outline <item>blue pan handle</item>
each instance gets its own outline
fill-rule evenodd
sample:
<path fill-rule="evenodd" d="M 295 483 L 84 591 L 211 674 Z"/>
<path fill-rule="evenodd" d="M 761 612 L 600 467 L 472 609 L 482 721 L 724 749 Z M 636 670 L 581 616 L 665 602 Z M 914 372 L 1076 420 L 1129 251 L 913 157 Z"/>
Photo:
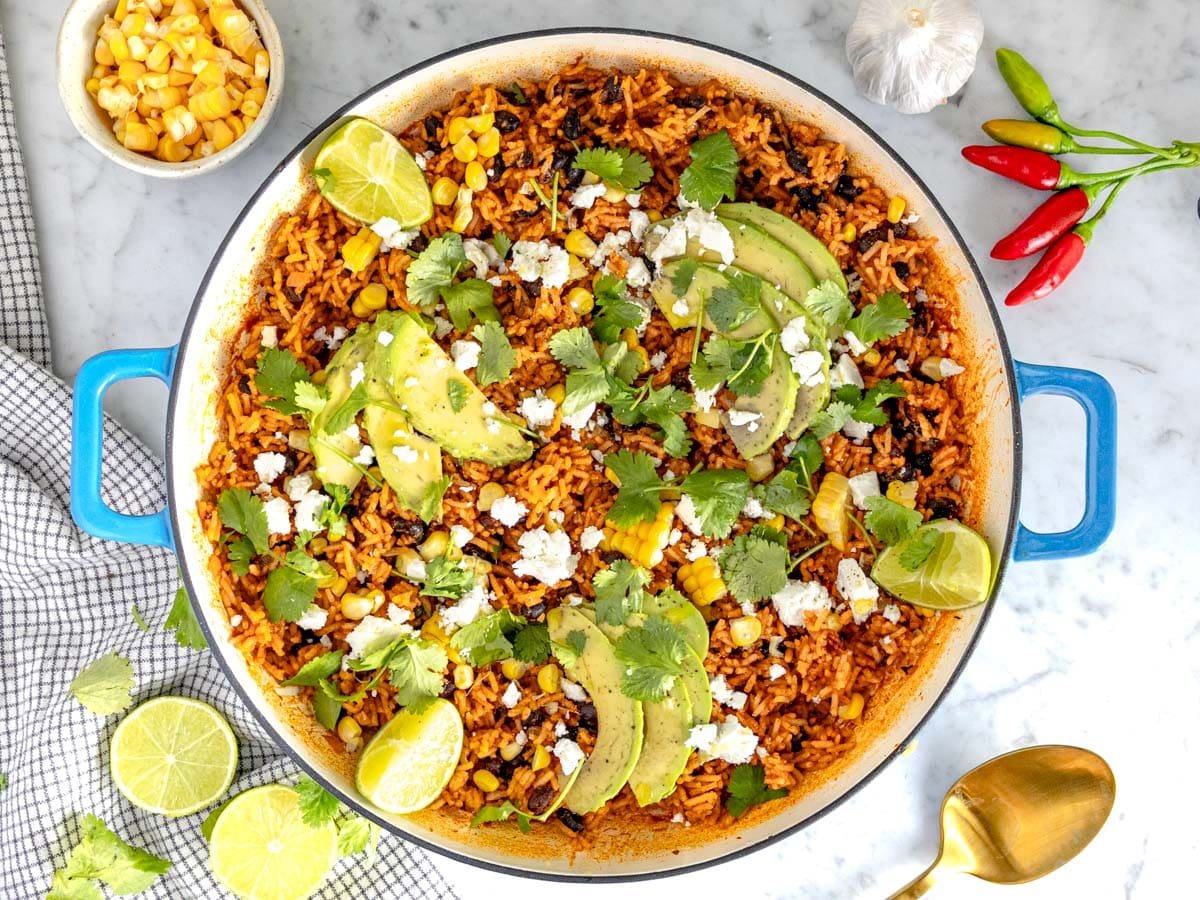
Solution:
<path fill-rule="evenodd" d="M 113 350 L 89 358 L 79 370 L 74 389 L 70 491 L 72 518 L 81 529 L 97 537 L 129 543 L 163 547 L 175 550 L 167 508 L 145 515 L 129 515 L 116 512 L 103 501 L 101 489 L 104 420 L 102 404 L 105 393 L 116 382 L 132 378 L 155 377 L 170 386 L 178 349 L 178 345 L 164 348 Z"/>
<path fill-rule="evenodd" d="M 1072 529 L 1056 533 L 1035 532 L 1018 523 L 1013 552 L 1014 561 L 1062 559 L 1090 554 L 1102 545 L 1114 527 L 1116 508 L 1117 409 L 1115 394 L 1110 384 L 1098 374 L 1087 370 L 1031 364 L 1015 361 L 1018 398 L 1022 401 L 1031 396 L 1043 394 L 1062 396 L 1073 400 L 1082 407 L 1086 418 L 1085 509 L 1080 522 Z"/>

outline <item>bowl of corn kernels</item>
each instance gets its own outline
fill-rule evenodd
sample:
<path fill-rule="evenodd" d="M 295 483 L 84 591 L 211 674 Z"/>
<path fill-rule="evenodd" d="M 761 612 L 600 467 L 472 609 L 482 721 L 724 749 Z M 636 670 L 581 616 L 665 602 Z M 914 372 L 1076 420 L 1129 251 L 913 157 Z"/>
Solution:
<path fill-rule="evenodd" d="M 65 14 L 57 41 L 58 90 L 71 120 L 82 136 L 108 158 L 127 168 L 156 177 L 186 177 L 216 168 L 239 155 L 265 130 L 283 90 L 284 58 L 279 34 L 262 0 L 74 0 Z"/>

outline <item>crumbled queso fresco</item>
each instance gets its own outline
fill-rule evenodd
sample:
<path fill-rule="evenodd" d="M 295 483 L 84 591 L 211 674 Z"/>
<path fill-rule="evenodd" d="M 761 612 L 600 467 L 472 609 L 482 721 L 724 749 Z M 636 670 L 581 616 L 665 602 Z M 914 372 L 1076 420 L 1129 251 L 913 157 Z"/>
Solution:
<path fill-rule="evenodd" d="M 565 250 L 544 239 L 536 242 L 526 241 L 517 241 L 512 248 L 512 268 L 523 281 L 530 282 L 540 280 L 547 288 L 559 288 L 566 284 L 569 277 L 569 256 Z"/>
<path fill-rule="evenodd" d="M 564 531 L 549 532 L 544 526 L 524 532 L 518 540 L 522 556 L 512 567 L 514 574 L 520 577 L 531 577 L 548 585 L 554 585 L 574 575 L 580 556 L 571 552 L 571 540 Z"/>

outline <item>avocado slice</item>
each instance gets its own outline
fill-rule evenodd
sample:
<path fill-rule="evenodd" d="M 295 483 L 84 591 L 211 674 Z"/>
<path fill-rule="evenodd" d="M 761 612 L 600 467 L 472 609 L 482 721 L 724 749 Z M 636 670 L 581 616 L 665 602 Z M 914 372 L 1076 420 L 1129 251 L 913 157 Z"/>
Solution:
<path fill-rule="evenodd" d="M 372 375 L 372 382 L 384 385 L 413 427 L 436 441 L 451 455 L 461 459 L 476 459 L 497 466 L 528 459 L 534 449 L 517 428 L 494 411 L 484 412 L 491 405 L 486 396 L 454 364 L 446 353 L 429 336 L 420 317 L 409 314 L 394 314 L 387 317 L 382 325 L 393 337 L 385 352 L 379 354 L 379 363 Z M 451 405 L 448 389 L 451 380 L 462 384 L 465 395 L 462 407 L 456 412 Z"/>
<path fill-rule="evenodd" d="M 657 305 L 674 330 L 695 327 L 701 303 L 706 303 L 716 289 L 731 286 L 731 274 L 747 274 L 733 266 L 726 266 L 723 271 L 711 262 L 699 262 L 687 291 L 681 297 L 674 293 L 673 280 L 685 262 L 684 258 L 665 262 L 649 290 Z M 725 335 L 734 339 L 747 339 L 758 335 L 775 326 L 772 319 L 764 310 Z M 706 314 L 703 328 L 711 332 L 717 330 L 710 318 Z M 764 282 L 763 287 L 771 287 Z"/>
<path fill-rule="evenodd" d="M 793 419 L 799 383 L 788 356 L 777 343 L 773 351 L 771 368 L 758 394 L 738 397 L 729 410 L 721 413 L 722 423 L 738 451 L 747 460 L 764 453 L 783 434 Z M 757 414 L 757 418 L 743 424 L 734 424 L 738 412 Z"/>
<path fill-rule="evenodd" d="M 693 603 L 677 591 L 670 589 L 648 598 L 644 604 L 645 613 L 649 615 L 658 615 L 677 628 L 690 648 L 702 659 L 707 655 L 710 636 L 708 626 L 700 612 Z"/>
<path fill-rule="evenodd" d="M 808 428 L 816 414 L 826 407 L 831 395 L 830 369 L 831 361 L 827 339 L 827 331 L 822 322 L 805 307 L 791 298 L 772 290 L 763 293 L 763 302 L 776 320 L 780 331 L 796 318 L 803 318 L 812 349 L 822 353 L 822 379 L 817 386 L 798 384 L 795 405 L 791 420 L 786 429 L 789 439 L 796 439 Z"/>
<path fill-rule="evenodd" d="M 759 228 L 786 246 L 804 263 L 818 282 L 830 280 L 836 283 L 843 291 L 847 290 L 846 278 L 836 260 L 823 242 L 800 224 L 780 213 L 754 203 L 722 203 L 715 210 L 718 216 Z M 804 296 L 799 296 L 798 300 L 804 301 Z"/>
<path fill-rule="evenodd" d="M 757 226 L 718 216 L 718 220 L 730 231 L 734 249 L 733 265 L 760 278 L 801 303 L 817 282 L 816 278 L 799 257 L 783 243 Z M 674 221 L 684 214 L 662 220 L 645 234 L 644 245 L 646 256 L 651 254 Z M 718 264 L 722 262 L 717 254 L 702 247 L 696 239 L 690 239 L 683 255 Z"/>
<path fill-rule="evenodd" d="M 323 484 L 338 484 L 353 492 L 362 477 L 362 469 L 352 461 L 362 449 L 361 441 L 346 432 L 330 434 L 325 426 L 335 413 L 347 400 L 354 389 L 351 383 L 358 367 L 363 365 L 363 378 L 370 359 L 375 341 L 372 327 L 364 324 L 345 340 L 326 368 L 327 403 L 311 422 L 310 445 L 316 465 L 316 475 Z"/>
<path fill-rule="evenodd" d="M 366 407 L 363 415 L 365 427 L 382 475 L 402 505 L 418 514 L 422 513 L 422 502 L 428 494 L 428 489 L 442 478 L 441 449 L 437 443 L 414 432 L 403 414 L 380 403 L 372 403 Z"/>
<path fill-rule="evenodd" d="M 708 724 L 711 719 L 713 704 L 709 678 L 703 664 L 703 659 L 690 648 L 683 661 L 684 673 L 680 680 L 687 690 L 691 705 L 692 725 Z"/>
<path fill-rule="evenodd" d="M 598 731 L 594 749 L 581 766 L 577 779 L 565 798 L 564 806 L 577 814 L 592 812 L 616 795 L 627 781 L 637 762 L 644 741 L 644 715 L 641 703 L 622 694 L 619 686 L 624 667 L 618 660 L 612 643 L 592 621 L 575 607 L 558 607 L 549 611 L 546 618 L 551 640 L 565 644 L 571 632 L 580 631 L 585 639 L 583 650 L 567 673 L 587 690 L 597 711 Z"/>
<path fill-rule="evenodd" d="M 660 702 L 643 702 L 645 721 L 644 743 L 636 764 L 629 777 L 629 783 L 639 805 L 643 807 L 658 802 L 673 792 L 679 778 L 685 769 L 692 752 L 685 744 L 693 723 L 692 707 L 686 683 L 678 679 Z"/>

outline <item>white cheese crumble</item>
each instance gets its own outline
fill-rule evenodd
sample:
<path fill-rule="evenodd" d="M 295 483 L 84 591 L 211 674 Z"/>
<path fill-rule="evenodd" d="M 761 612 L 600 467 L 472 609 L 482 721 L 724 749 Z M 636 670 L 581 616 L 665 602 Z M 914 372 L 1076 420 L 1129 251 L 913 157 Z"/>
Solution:
<path fill-rule="evenodd" d="M 771 665 L 768 671 L 768 677 L 773 681 L 777 680 L 785 675 L 787 671 L 785 667 L 777 663 Z"/>
<path fill-rule="evenodd" d="M 266 514 L 268 530 L 270 534 L 285 535 L 291 533 L 290 509 L 289 504 L 282 498 L 274 497 L 263 503 L 264 510 Z"/>
<path fill-rule="evenodd" d="M 856 420 L 851 420 L 842 428 L 842 433 L 852 440 L 859 442 L 864 441 L 874 429 L 874 425 L 867 423 L 860 422 Z"/>
<path fill-rule="evenodd" d="M 635 289 L 641 289 L 647 287 L 650 283 L 652 279 L 649 269 L 643 259 L 639 258 L 634 258 L 629 261 L 625 278 L 629 287 Z"/>
<path fill-rule="evenodd" d="M 596 403 L 590 403 L 571 415 L 563 416 L 562 423 L 568 427 L 576 431 L 580 431 L 587 428 L 592 417 L 596 410 Z"/>
<path fill-rule="evenodd" d="M 607 186 L 602 182 L 591 185 L 582 185 L 573 192 L 571 199 L 571 206 L 578 209 L 591 209 L 595 201 L 607 192 Z"/>
<path fill-rule="evenodd" d="M 261 345 L 265 348 L 273 348 L 277 347 L 278 341 L 278 327 L 273 325 L 263 326 L 261 331 L 260 340 Z"/>
<path fill-rule="evenodd" d="M 836 582 L 836 587 L 839 593 L 849 604 L 856 623 L 861 623 L 875 610 L 879 595 L 879 588 L 866 574 L 856 560 L 845 558 L 839 561 Z"/>
<path fill-rule="evenodd" d="M 557 405 L 553 399 L 548 397 L 539 389 L 532 395 L 523 399 L 517 407 L 520 414 L 531 428 L 540 428 L 552 424 Z"/>
<path fill-rule="evenodd" d="M 632 238 L 631 231 L 624 229 L 615 232 L 611 232 L 603 237 L 596 251 L 589 259 L 590 264 L 597 269 L 604 266 L 611 255 L 620 254 L 623 248 L 628 245 Z"/>
<path fill-rule="evenodd" d="M 783 588 L 771 597 L 772 604 L 781 622 L 787 627 L 805 627 L 805 612 L 828 612 L 832 607 L 832 601 L 829 592 L 821 583 L 790 580 Z"/>
<path fill-rule="evenodd" d="M 412 464 L 417 462 L 418 458 L 418 453 L 415 448 L 407 445 L 395 445 L 392 451 L 394 456 L 401 462 L 407 464 Z"/>
<path fill-rule="evenodd" d="M 745 427 L 749 433 L 754 433 L 759 429 L 762 417 L 761 413 L 734 408 L 729 410 L 727 414 L 729 423 L 735 427 Z"/>
<path fill-rule="evenodd" d="M 326 610 L 314 603 L 304 611 L 296 621 L 296 625 L 302 629 L 313 631 L 317 630 L 325 626 L 328 618 L 328 614 Z"/>
<path fill-rule="evenodd" d="M 501 702 L 506 708 L 511 709 L 515 707 L 520 701 L 522 695 L 518 682 L 512 681 L 501 696 Z"/>
<path fill-rule="evenodd" d="M 499 263 L 499 256 L 492 245 L 488 242 L 475 238 L 464 238 L 463 243 L 464 256 L 475 267 L 475 277 L 483 280 L 487 278 L 489 269 Z"/>
<path fill-rule="evenodd" d="M 366 467 L 371 465 L 374 461 L 375 457 L 373 448 L 367 445 L 363 445 L 352 461 L 360 466 Z"/>
<path fill-rule="evenodd" d="M 596 549 L 602 542 L 604 538 L 604 533 L 602 529 L 594 526 L 587 526 L 580 535 L 579 542 L 581 550 L 586 551 L 590 551 Z"/>
<path fill-rule="evenodd" d="M 741 514 L 747 518 L 758 519 L 772 518 L 774 514 L 765 508 L 757 498 L 752 497 L 748 497 L 745 502 Z"/>
<path fill-rule="evenodd" d="M 455 524 L 450 527 L 450 537 L 453 544 L 460 549 L 466 547 L 475 535 L 467 528 L 459 524 Z"/>
<path fill-rule="evenodd" d="M 420 233 L 419 228 L 405 230 L 401 227 L 399 222 L 389 217 L 383 217 L 371 226 L 371 230 L 382 239 L 381 249 L 385 251 L 397 249 L 407 249 Z"/>
<path fill-rule="evenodd" d="M 691 310 L 690 306 L 686 300 L 682 298 L 675 300 L 672 306 L 672 313 L 676 316 L 682 318 L 688 316 Z"/>
<path fill-rule="evenodd" d="M 805 327 L 805 320 L 803 316 L 798 316 L 787 323 L 781 331 L 779 337 L 780 346 L 790 355 L 794 355 L 808 349 L 812 343 Z"/>
<path fill-rule="evenodd" d="M 451 321 L 441 316 L 433 316 L 434 328 L 434 334 L 436 338 L 440 339 L 445 337 L 452 331 L 454 326 Z"/>
<path fill-rule="evenodd" d="M 848 479 L 848 484 L 853 502 L 858 509 L 863 510 L 867 509 L 866 502 L 868 498 L 881 495 L 878 476 L 876 472 L 868 470 Z"/>
<path fill-rule="evenodd" d="M 707 759 L 717 758 L 734 765 L 746 763 L 752 759 L 758 746 L 758 738 L 750 729 L 745 727 L 735 717 L 729 716 L 718 725 L 710 724 L 693 727 L 684 746 L 694 747 Z"/>
<path fill-rule="evenodd" d="M 453 630 L 470 624 L 484 615 L 495 611 L 488 601 L 488 596 L 484 587 L 477 583 L 461 597 L 454 606 L 443 608 L 440 613 L 440 619 L 443 626 L 449 630 Z"/>
<path fill-rule="evenodd" d="M 815 387 L 820 385 L 825 379 L 823 370 L 824 362 L 824 357 L 821 352 L 814 350 L 805 350 L 793 355 L 789 355 L 791 366 L 801 385 L 807 387 Z"/>
<path fill-rule="evenodd" d="M 317 532 L 323 529 L 324 525 L 320 521 L 320 516 L 329 498 L 319 491 L 311 490 L 306 492 L 296 500 L 294 510 L 296 528 L 300 531 Z"/>
<path fill-rule="evenodd" d="M 635 209 L 630 211 L 629 216 L 629 230 L 634 241 L 642 242 L 650 223 L 648 215 L 640 210 Z M 630 195 L 627 195 L 627 200 Z"/>
<path fill-rule="evenodd" d="M 568 734 L 568 729 L 565 723 L 560 721 L 560 722 L 555 723 L 554 730 L 554 734 L 558 737 L 562 737 Z"/>
<path fill-rule="evenodd" d="M 942 379 L 949 378 L 962 373 L 966 370 L 953 360 L 948 358 L 941 358 L 938 365 L 939 373 Z"/>
<path fill-rule="evenodd" d="M 694 561 L 708 555 L 708 546 L 698 539 L 693 541 L 685 552 L 686 558 L 690 561 Z"/>
<path fill-rule="evenodd" d="M 866 352 L 868 348 L 866 344 L 852 331 L 846 330 L 841 336 L 841 340 L 845 342 L 851 353 L 855 356 L 860 356 Z"/>
<path fill-rule="evenodd" d="M 905 359 L 898 359 L 894 361 L 894 366 L 897 372 L 906 373 L 910 372 L 910 363 Z"/>
<path fill-rule="evenodd" d="M 481 350 L 481 345 L 475 341 L 465 340 L 453 341 L 451 348 L 451 356 L 457 368 L 461 371 L 465 372 L 477 366 L 479 361 Z"/>
<path fill-rule="evenodd" d="M 707 412 L 713 409 L 717 395 L 720 389 L 720 384 L 709 390 L 696 389 L 693 382 L 694 391 L 693 396 L 694 401 L 697 408 L 702 411 Z"/>
<path fill-rule="evenodd" d="M 713 212 L 694 207 L 688 211 L 684 220 L 688 237 L 694 237 L 703 248 L 717 254 L 725 265 L 734 263 L 735 254 L 732 235 Z"/>
<path fill-rule="evenodd" d="M 287 463 L 286 455 L 276 452 L 263 452 L 256 456 L 253 463 L 254 468 L 261 482 L 265 484 L 271 484 L 285 471 Z"/>
<path fill-rule="evenodd" d="M 893 623 L 898 623 L 901 617 L 900 610 L 896 604 L 888 603 L 890 604 L 885 605 L 881 614 L 887 620 Z"/>
<path fill-rule="evenodd" d="M 348 334 L 347 329 L 340 325 L 334 327 L 329 333 L 324 326 L 317 328 L 312 335 L 313 339 L 320 341 L 331 351 L 338 349 Z"/>
<path fill-rule="evenodd" d="M 490 516 L 506 527 L 513 527 L 528 513 L 528 506 L 512 496 L 505 495 L 496 500 L 492 505 L 489 511 Z"/>
<path fill-rule="evenodd" d="M 390 345 L 394 339 L 394 335 L 390 332 L 382 329 L 377 336 L 377 340 L 380 345 L 385 347 Z"/>
<path fill-rule="evenodd" d="M 660 371 L 664 366 L 667 359 L 667 355 L 665 351 L 658 351 L 649 357 L 649 361 L 651 365 L 656 371 Z"/>
<path fill-rule="evenodd" d="M 717 675 L 710 680 L 710 689 L 713 700 L 722 705 L 738 710 L 744 708 L 748 698 L 747 694 L 741 691 L 733 690 L 728 684 L 724 675 Z"/>
<path fill-rule="evenodd" d="M 579 561 L 579 554 L 572 554 L 570 539 L 564 531 L 549 532 L 543 526 L 523 533 L 518 541 L 522 554 L 521 558 L 512 566 L 513 573 L 520 577 L 530 577 L 549 585 L 554 585 L 573 576 Z"/>
<path fill-rule="evenodd" d="M 657 237 L 661 235 L 660 239 L 649 256 L 656 265 L 661 266 L 665 260 L 680 256 L 686 252 L 688 239 L 688 233 L 684 220 L 675 219 L 668 226 L 661 223 L 655 225 L 649 233 Z"/>
<path fill-rule="evenodd" d="M 564 775 L 569 777 L 584 761 L 586 757 L 580 746 L 574 741 L 562 736 L 554 745 L 553 752 L 558 759 Z"/>
<path fill-rule="evenodd" d="M 566 698 L 576 703 L 580 703 L 584 702 L 588 699 L 588 695 L 581 685 L 564 678 L 560 680 L 560 686 L 563 693 Z"/>
<path fill-rule="evenodd" d="M 412 627 L 392 619 L 374 615 L 367 615 L 359 623 L 344 639 L 351 649 L 346 659 L 353 660 L 366 657 L 388 645 L 403 635 L 411 633 Z"/>
<path fill-rule="evenodd" d="M 703 529 L 692 498 L 687 494 L 683 494 L 676 505 L 675 512 L 683 524 L 694 534 L 699 536 L 703 534 Z"/>
<path fill-rule="evenodd" d="M 831 388 L 836 389 L 848 384 L 853 385 L 861 390 L 865 385 L 860 372 L 850 354 L 842 354 L 830 372 Z"/>
<path fill-rule="evenodd" d="M 537 242 L 519 241 L 514 244 L 512 250 L 512 268 L 523 281 L 529 282 L 541 280 L 547 288 L 561 288 L 569 278 L 569 256 L 563 248 L 552 244 L 545 239 Z"/>

